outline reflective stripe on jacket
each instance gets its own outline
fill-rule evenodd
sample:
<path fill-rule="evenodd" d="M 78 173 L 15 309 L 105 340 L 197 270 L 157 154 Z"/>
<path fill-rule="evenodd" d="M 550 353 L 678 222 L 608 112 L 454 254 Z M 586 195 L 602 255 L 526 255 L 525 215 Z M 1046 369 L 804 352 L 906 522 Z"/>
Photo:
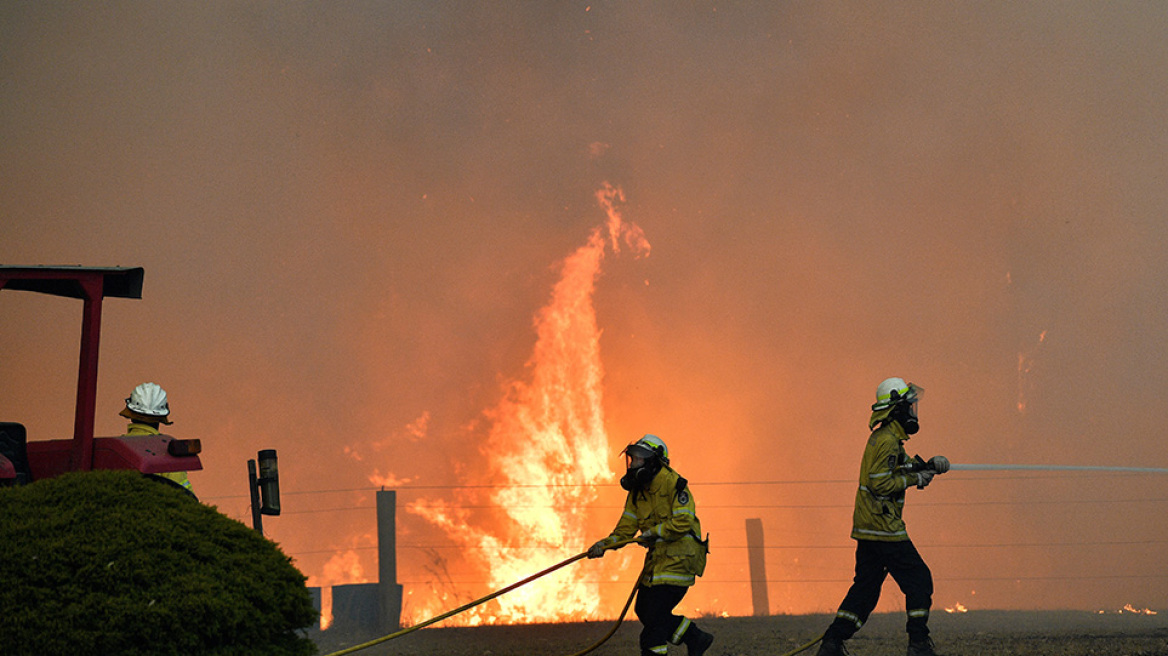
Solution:
<path fill-rule="evenodd" d="M 632 538 L 643 532 L 657 539 L 649 548 L 649 562 L 641 582 L 644 586 L 663 585 L 693 586 L 696 576 L 701 576 L 705 568 L 707 545 L 700 539 L 701 529 L 692 495 L 679 475 L 667 466 L 663 466 L 646 490 L 637 490 L 628 494 L 622 515 L 613 531 L 604 541 L 611 543 Z M 679 479 L 684 484 L 678 489 Z"/>
<path fill-rule="evenodd" d="M 136 422 L 130 422 L 127 428 L 125 436 L 144 435 L 159 435 L 160 431 L 156 428 L 150 425 Z M 187 473 L 182 471 L 178 472 L 174 472 L 155 474 L 157 476 L 169 479 L 189 490 L 193 489 Z"/>
<path fill-rule="evenodd" d="M 916 481 L 903 471 L 902 466 L 910 460 L 903 447 L 903 442 L 908 439 L 901 426 L 893 421 L 886 421 L 870 435 L 863 456 L 854 508 L 852 538 L 860 540 L 889 541 L 904 541 L 909 539 L 902 515 L 906 489 Z"/>

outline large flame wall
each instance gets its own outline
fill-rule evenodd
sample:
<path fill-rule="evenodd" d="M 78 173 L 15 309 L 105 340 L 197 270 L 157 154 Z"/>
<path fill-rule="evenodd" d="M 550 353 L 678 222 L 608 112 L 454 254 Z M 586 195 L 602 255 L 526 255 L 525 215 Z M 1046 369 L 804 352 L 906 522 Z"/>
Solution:
<path fill-rule="evenodd" d="M 625 224 L 614 202 L 624 198 L 620 190 L 607 185 L 596 195 L 607 216 L 607 222 L 592 231 L 586 243 L 565 259 L 549 302 L 535 316 L 536 343 L 525 374 L 531 379 L 506 383 L 503 399 L 485 414 L 489 425 L 480 449 L 489 466 L 483 483 L 491 489 L 489 494 L 463 494 L 461 506 L 434 505 L 422 498 L 409 508 L 444 530 L 450 542 L 462 546 L 487 584 L 476 597 L 501 589 L 547 567 L 552 562 L 572 557 L 589 539 L 586 507 L 597 498 L 596 486 L 612 482 L 611 447 L 604 420 L 603 371 L 598 327 L 593 304 L 594 289 L 606 252 L 619 253 L 622 242 L 629 244 L 637 255 L 648 256 L 650 245 L 636 224 Z M 532 622 L 598 618 L 601 596 L 597 580 L 577 576 L 562 578 L 557 584 L 528 586 L 499 600 L 498 607 L 471 610 L 472 621 Z M 477 519 L 465 508 L 484 502 L 502 512 L 503 518 Z M 444 609 L 437 606 L 419 612 L 423 618 L 440 614 Z M 477 443 L 470 434 L 467 444 Z"/>

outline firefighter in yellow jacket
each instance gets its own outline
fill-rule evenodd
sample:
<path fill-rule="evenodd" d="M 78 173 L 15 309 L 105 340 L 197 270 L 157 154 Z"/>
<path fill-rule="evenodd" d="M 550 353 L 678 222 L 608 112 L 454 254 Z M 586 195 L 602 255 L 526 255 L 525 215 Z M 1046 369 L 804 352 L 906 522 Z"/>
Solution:
<path fill-rule="evenodd" d="M 147 382 L 136 387 L 125 401 L 126 407 L 118 414 L 130 420 L 125 435 L 160 435 L 159 423 L 169 425 L 173 423 L 169 418 L 169 406 L 165 390 L 155 383 Z M 169 480 L 193 494 L 193 489 L 186 472 L 168 472 L 154 475 Z"/>
<path fill-rule="evenodd" d="M 689 656 L 702 656 L 712 643 L 715 636 L 701 630 L 689 618 L 672 614 L 675 608 L 705 569 L 708 540 L 703 540 L 693 498 L 687 486 L 687 481 L 671 468 L 668 450 L 661 438 L 647 434 L 624 450 L 627 470 L 620 483 L 628 493 L 623 513 L 612 533 L 592 546 L 587 553 L 590 558 L 600 558 L 612 544 L 641 535 L 638 541 L 649 550 L 643 575 L 639 583 L 634 610 L 643 625 L 640 640 L 641 656 L 664 656 L 669 643 L 686 645 Z"/>
<path fill-rule="evenodd" d="M 919 430 L 917 404 L 923 389 L 894 377 L 880 382 L 869 422 L 870 435 L 863 456 L 854 508 L 852 537 L 857 543 L 854 582 L 840 606 L 835 619 L 825 633 L 817 656 L 839 656 L 848 653 L 844 644 L 864 623 L 877 604 L 884 580 L 890 573 L 906 596 L 907 630 L 909 637 L 907 656 L 936 656 L 927 624 L 932 600 L 933 582 L 930 570 L 910 540 L 902 516 L 906 491 L 913 486 L 922 489 L 930 483 L 934 475 L 949 470 L 949 461 L 940 455 L 927 462 L 907 457 L 903 443 Z"/>

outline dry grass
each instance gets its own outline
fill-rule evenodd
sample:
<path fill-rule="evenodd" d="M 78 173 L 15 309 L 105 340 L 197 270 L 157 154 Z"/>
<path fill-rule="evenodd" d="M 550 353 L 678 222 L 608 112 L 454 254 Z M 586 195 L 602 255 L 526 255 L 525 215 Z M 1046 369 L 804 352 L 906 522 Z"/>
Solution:
<path fill-rule="evenodd" d="M 1157 615 L 1102 615 L 1080 612 L 1014 612 L 978 611 L 957 615 L 935 614 L 930 624 L 939 653 L 945 656 L 989 656 L 1018 655 L 1051 656 L 1168 656 L 1168 618 Z M 468 628 L 427 628 L 357 652 L 360 656 L 571 656 L 591 646 L 611 628 L 611 623 L 577 623 L 571 624 Z M 697 623 L 718 636 L 707 656 L 781 656 L 817 637 L 829 623 L 830 617 L 821 615 L 754 618 L 701 618 Z M 848 645 L 854 656 L 900 656 L 906 652 L 902 615 L 875 615 Z M 597 656 L 637 655 L 639 626 L 635 619 L 625 622 L 610 640 L 591 653 Z M 360 642 L 358 637 L 345 641 L 326 632 L 318 642 L 324 655 Z M 671 655 L 685 656 L 685 647 L 671 648 Z M 800 656 L 814 655 L 814 646 Z"/>

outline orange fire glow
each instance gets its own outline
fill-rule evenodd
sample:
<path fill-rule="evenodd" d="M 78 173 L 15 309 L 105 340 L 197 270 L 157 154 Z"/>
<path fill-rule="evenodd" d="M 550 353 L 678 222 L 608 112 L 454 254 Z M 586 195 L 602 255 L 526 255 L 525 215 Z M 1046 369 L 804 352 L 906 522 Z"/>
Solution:
<path fill-rule="evenodd" d="M 1157 615 L 1158 612 L 1147 608 L 1139 609 L 1131 604 L 1125 604 L 1123 608 L 1114 611 L 1098 610 L 1094 612 L 1101 615 L 1110 613 L 1122 615 L 1126 613 L 1148 615 Z"/>
<path fill-rule="evenodd" d="M 586 243 L 563 261 L 561 276 L 548 303 L 533 318 L 537 339 L 527 366 L 531 380 L 508 382 L 502 402 L 485 413 L 491 424 L 483 448 L 489 462 L 491 487 L 488 505 L 503 511 L 504 520 L 476 523 L 465 508 L 423 499 L 407 507 L 443 530 L 463 548 L 469 563 L 486 576 L 485 595 L 577 554 L 591 536 L 586 534 L 585 507 L 596 498 L 595 485 L 612 481 L 610 444 L 604 425 L 600 335 L 591 298 L 608 247 L 617 255 L 623 244 L 637 256 L 648 256 L 650 247 L 639 227 L 624 221 L 616 205 L 624 200 L 621 189 L 606 184 L 595 196 L 607 215 L 605 225 L 594 228 Z M 597 581 L 560 572 L 547 581 L 535 582 L 449 620 L 453 624 L 550 622 L 596 618 L 601 597 Z M 450 609 L 448 605 L 413 609 L 417 621 Z"/>
<path fill-rule="evenodd" d="M 1018 398 L 1016 404 L 1017 411 L 1021 414 L 1025 414 L 1027 405 L 1027 391 L 1031 383 L 1027 380 L 1033 368 L 1034 362 L 1034 355 L 1021 352 L 1018 355 L 1017 367 L 1018 379 Z M 1038 346 L 1035 349 L 1039 348 L 1045 341 L 1048 330 L 1042 330 L 1037 339 Z"/>
<path fill-rule="evenodd" d="M 332 582 L 355 583 L 367 583 L 368 579 L 361 564 L 358 554 L 352 550 L 335 553 L 326 564 L 321 577 L 308 577 L 307 586 L 321 588 L 321 607 L 320 624 L 322 630 L 328 629 L 333 620 L 332 607 Z"/>

